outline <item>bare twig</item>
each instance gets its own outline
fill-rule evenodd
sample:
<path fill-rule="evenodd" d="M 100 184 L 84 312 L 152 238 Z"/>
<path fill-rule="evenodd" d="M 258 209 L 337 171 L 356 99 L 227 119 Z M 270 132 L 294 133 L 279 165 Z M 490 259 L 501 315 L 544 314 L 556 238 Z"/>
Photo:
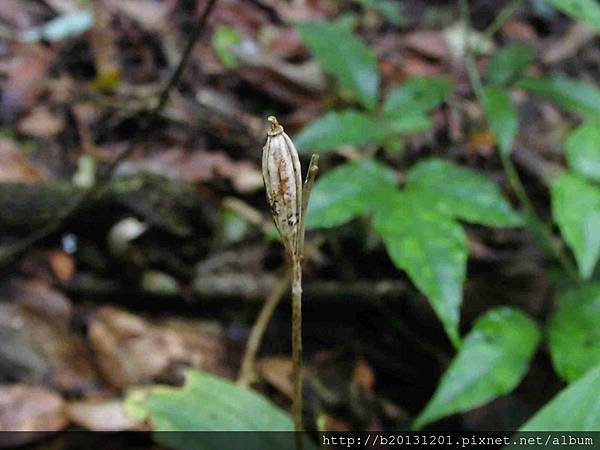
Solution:
<path fill-rule="evenodd" d="M 290 283 L 290 275 L 287 270 L 278 279 L 267 299 L 263 305 L 251 331 L 242 361 L 240 372 L 237 383 L 244 386 L 250 385 L 253 374 L 256 357 L 261 342 L 274 311 L 289 287 Z"/>
<path fill-rule="evenodd" d="M 143 132 L 148 130 L 152 124 L 160 114 L 166 105 L 171 91 L 179 82 L 190 57 L 192 49 L 202 34 L 209 16 L 218 0 L 208 0 L 189 37 L 179 63 L 167 81 L 159 96 L 157 103 L 147 114 L 141 125 L 140 130 L 129 143 L 126 149 L 106 167 L 95 187 L 91 190 L 78 192 L 55 218 L 43 227 L 21 240 L 0 250 L 0 265 L 7 264 L 24 251 L 30 246 L 56 232 L 68 218 L 78 211 L 88 198 L 93 196 L 105 189 L 119 163 L 131 156 L 136 146 L 144 136 Z"/>

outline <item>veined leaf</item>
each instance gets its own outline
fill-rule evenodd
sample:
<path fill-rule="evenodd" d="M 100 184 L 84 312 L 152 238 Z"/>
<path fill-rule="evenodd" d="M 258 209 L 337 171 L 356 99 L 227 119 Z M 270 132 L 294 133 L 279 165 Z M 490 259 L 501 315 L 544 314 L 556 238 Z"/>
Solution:
<path fill-rule="evenodd" d="M 562 12 L 576 19 L 578 19 L 591 25 L 595 28 L 598 33 L 600 33 L 600 6 L 596 0 L 547 0 L 556 8 Z"/>
<path fill-rule="evenodd" d="M 347 222 L 363 214 L 374 212 L 380 205 L 385 203 L 387 198 L 395 194 L 396 177 L 394 172 L 391 168 L 372 160 L 361 160 L 344 164 L 328 172 L 317 180 L 312 192 L 307 214 L 307 228 L 325 228 L 337 226 Z"/>
<path fill-rule="evenodd" d="M 330 112 L 308 124 L 295 138 L 294 142 L 300 152 L 309 152 L 314 150 L 327 151 L 332 151 L 344 145 L 359 147 L 372 142 L 379 142 L 386 136 L 386 129 L 380 120 L 367 113 L 351 110 L 336 112 Z"/>
<path fill-rule="evenodd" d="M 187 370 L 184 388 L 176 388 L 164 386 L 155 386 L 148 392 L 134 390 L 128 396 L 125 403 L 126 410 L 130 415 L 140 418 L 150 417 L 155 433 L 154 438 L 162 444 L 178 450 L 212 450 L 216 448 L 271 449 L 294 449 L 293 433 L 272 433 L 274 431 L 293 431 L 293 422 L 287 414 L 261 395 L 251 390 L 234 384 L 229 381 L 206 372 Z M 244 431 L 247 433 L 183 433 L 187 431 Z M 231 445 L 236 436 L 243 438 L 235 445 Z M 309 448 L 314 449 L 314 445 L 307 441 Z M 261 431 L 270 431 L 271 433 L 258 433 Z"/>
<path fill-rule="evenodd" d="M 590 369 L 600 364 L 600 283 L 586 285 L 568 291 L 560 297 L 558 310 L 553 314 L 549 323 L 548 338 L 553 364 L 556 371 L 562 378 L 569 382 L 576 380 L 585 374 Z"/>
<path fill-rule="evenodd" d="M 522 78 L 515 83 L 515 87 L 517 87 L 528 90 L 533 93 L 555 102 L 564 108 L 575 111 L 581 114 L 592 117 L 600 117 L 600 91 L 597 86 L 587 82 L 579 80 L 574 80 L 561 75 L 555 75 L 538 78 Z"/>
<path fill-rule="evenodd" d="M 350 91 L 362 105 L 371 110 L 375 108 L 377 102 L 379 83 L 379 75 L 376 58 L 372 51 L 354 34 L 334 24 L 325 22 L 310 22 L 297 25 L 299 32 L 307 46 L 326 72 L 337 78 L 341 86 Z"/>
<path fill-rule="evenodd" d="M 405 271 L 420 291 L 428 297 L 433 309 L 442 323 L 449 337 L 455 346 L 459 346 L 460 338 L 458 331 L 460 305 L 462 301 L 462 287 L 465 277 L 468 248 L 467 240 L 461 225 L 448 216 L 441 214 L 410 192 L 398 192 L 392 197 L 388 197 L 388 204 L 377 211 L 374 218 L 374 227 L 383 239 L 389 255 L 396 267 Z"/>
<path fill-rule="evenodd" d="M 540 342 L 540 333 L 536 324 L 523 313 L 513 309 L 504 307 L 492 310 L 478 318 L 469 334 L 465 337 L 462 347 L 443 376 L 431 400 L 413 424 L 413 428 L 419 429 L 427 424 L 449 415 L 470 410 L 512 391 L 519 383 L 528 370 L 529 362 Z"/>
<path fill-rule="evenodd" d="M 534 59 L 534 51 L 531 47 L 521 44 L 510 44 L 501 48 L 490 61 L 488 68 L 488 79 L 491 84 L 498 85 L 506 85 L 515 80 L 521 73 Z"/>
<path fill-rule="evenodd" d="M 600 429 L 600 365 L 587 372 L 584 376 L 561 391 L 547 404 L 526 423 L 521 427 L 519 431 L 550 431 L 554 432 L 567 431 L 596 431 Z"/>
<path fill-rule="evenodd" d="M 387 115 L 401 115 L 421 113 L 427 113 L 439 106 L 452 91 L 453 85 L 449 79 L 439 76 L 429 76 L 427 77 L 415 77 L 411 78 L 398 87 L 391 91 L 387 97 L 383 107 L 383 112 Z"/>
<path fill-rule="evenodd" d="M 508 156 L 512 149 L 513 143 L 518 131 L 518 121 L 517 112 L 506 90 L 501 87 L 491 86 L 483 87 L 483 106 L 492 131 L 496 139 L 501 155 Z"/>
<path fill-rule="evenodd" d="M 554 219 L 558 225 L 562 235 L 574 254 L 579 270 L 579 274 L 582 279 L 587 279 L 591 276 L 600 255 L 600 190 L 596 187 L 591 185 L 578 175 L 564 174 L 553 183 L 551 187 L 552 210 Z"/>
<path fill-rule="evenodd" d="M 576 172 L 592 181 L 600 182 L 600 122 L 596 122 L 581 126 L 569 135 L 566 141 L 565 146 L 566 157 L 571 168 Z"/>
<path fill-rule="evenodd" d="M 407 189 L 412 190 L 428 208 L 435 209 L 444 214 L 470 222 L 494 226 L 518 226 L 522 224 L 522 217 L 513 210 L 510 205 L 503 197 L 498 187 L 490 180 L 473 170 L 465 167 L 461 167 L 440 159 L 428 159 L 417 164 L 410 169 L 407 178 Z"/>

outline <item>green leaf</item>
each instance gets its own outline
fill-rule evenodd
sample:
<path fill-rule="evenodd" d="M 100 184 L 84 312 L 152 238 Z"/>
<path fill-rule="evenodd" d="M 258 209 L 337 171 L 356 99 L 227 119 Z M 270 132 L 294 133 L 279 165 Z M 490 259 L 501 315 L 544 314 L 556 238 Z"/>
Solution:
<path fill-rule="evenodd" d="M 548 0 L 553 6 L 565 14 L 585 22 L 591 25 L 600 33 L 600 6 L 597 0 Z"/>
<path fill-rule="evenodd" d="M 560 392 L 525 424 L 521 427 L 519 431 L 550 431 L 554 432 L 567 431 L 598 431 L 600 427 L 600 366 L 597 366 L 577 381 L 571 384 Z"/>
<path fill-rule="evenodd" d="M 362 160 L 346 163 L 318 178 L 312 192 L 307 214 L 307 228 L 327 228 L 337 226 L 347 222 L 361 215 L 375 211 L 380 204 L 384 203 L 386 198 L 396 191 L 396 177 L 394 171 L 383 164 L 370 160 Z"/>
<path fill-rule="evenodd" d="M 468 244 L 465 234 L 459 223 L 433 209 L 419 197 L 409 192 L 397 192 L 393 197 L 389 195 L 386 206 L 379 209 L 374 218 L 374 227 L 383 239 L 389 255 L 396 267 L 405 271 L 419 290 L 426 295 L 453 344 L 458 347 L 460 343 L 458 330 L 460 305 L 462 301 L 462 285 L 465 279 Z"/>
<path fill-rule="evenodd" d="M 571 79 L 561 75 L 555 75 L 538 78 L 522 78 L 515 83 L 515 87 L 517 87 L 528 90 L 547 99 L 555 102 L 564 108 L 575 111 L 581 114 L 592 117 L 600 117 L 600 90 L 593 84 L 584 81 Z"/>
<path fill-rule="evenodd" d="M 388 21 L 394 25 L 398 26 L 402 26 L 406 24 L 407 19 L 402 9 L 402 5 L 395 0 L 379 0 L 375 3 L 374 8 L 385 17 Z"/>
<path fill-rule="evenodd" d="M 592 181 L 600 182 L 600 122 L 596 122 L 581 126 L 571 133 L 567 139 L 565 145 L 566 158 L 571 168 L 576 172 Z"/>
<path fill-rule="evenodd" d="M 215 53 L 224 66 L 231 69 L 236 68 L 238 64 L 235 56 L 231 51 L 232 47 L 240 43 L 242 39 L 241 35 L 231 27 L 220 25 L 214 30 L 212 37 L 212 46 Z"/>
<path fill-rule="evenodd" d="M 512 149 L 513 143 L 518 131 L 518 121 L 517 112 L 511 101 L 510 97 L 504 88 L 493 86 L 488 86 L 483 88 L 483 106 L 492 131 L 496 139 L 500 151 L 503 156 L 508 156 Z"/>
<path fill-rule="evenodd" d="M 428 208 L 435 209 L 441 213 L 470 222 L 493 226 L 517 226 L 523 223 L 522 217 L 512 209 L 510 205 L 503 197 L 498 187 L 490 180 L 472 169 L 461 167 L 440 159 L 429 159 L 418 163 L 410 169 L 407 178 L 407 189 L 414 190 Z"/>
<path fill-rule="evenodd" d="M 293 423 L 287 414 L 268 400 L 254 391 L 234 384 L 229 381 L 206 372 L 187 370 L 184 388 L 176 388 L 164 386 L 154 386 L 149 393 L 134 390 L 126 398 L 125 407 L 128 414 L 140 418 L 150 417 L 155 433 L 154 437 L 162 444 L 180 450 L 212 450 L 216 448 L 280 449 L 293 449 L 293 433 L 168 433 L 172 431 L 178 432 L 189 431 L 293 431 Z M 234 434 L 244 438 L 238 445 L 231 445 Z M 229 441 L 222 441 L 224 434 Z"/>
<path fill-rule="evenodd" d="M 491 60 L 488 66 L 488 79 L 491 84 L 500 85 L 507 85 L 517 77 L 533 61 L 535 53 L 533 48 L 522 44 L 510 44 L 501 48 L 494 56 Z"/>
<path fill-rule="evenodd" d="M 294 139 L 295 144 L 301 152 L 308 152 L 317 150 L 324 151 L 332 151 L 344 145 L 359 147 L 369 143 L 382 141 L 386 134 L 386 129 L 379 120 L 368 114 L 350 110 L 336 112 L 330 112 L 308 124 Z"/>
<path fill-rule="evenodd" d="M 359 38 L 352 33 L 334 24 L 323 22 L 309 22 L 297 25 L 300 35 L 314 56 L 318 60 L 325 71 L 337 78 L 341 86 L 349 90 L 362 105 L 371 110 L 375 108 L 377 102 L 379 83 L 379 75 L 375 55 Z"/>
<path fill-rule="evenodd" d="M 523 313 L 510 308 L 503 307 L 494 309 L 477 319 L 471 331 L 465 338 L 461 349 L 444 374 L 432 398 L 413 424 L 413 428 L 419 429 L 427 424 L 452 414 L 476 408 L 512 391 L 519 383 L 527 371 L 530 360 L 535 352 L 540 340 L 540 333 L 536 324 Z"/>
<path fill-rule="evenodd" d="M 562 235 L 574 254 L 579 270 L 580 277 L 585 280 L 590 277 L 600 255 L 600 190 L 586 182 L 582 177 L 565 173 L 553 183 L 551 187 L 552 210 L 554 219 L 560 229 Z"/>
<path fill-rule="evenodd" d="M 431 127 L 431 121 L 428 116 L 421 113 L 408 113 L 395 116 L 389 116 L 384 119 L 384 122 L 389 133 L 396 133 L 400 134 L 413 133 L 423 131 Z"/>
<path fill-rule="evenodd" d="M 426 113 L 438 107 L 447 97 L 451 93 L 453 86 L 452 82 L 446 78 L 438 76 L 430 76 L 426 77 L 415 77 L 411 78 L 395 89 L 387 96 L 383 108 L 383 112 L 387 115 L 398 115 L 407 114 Z"/>
<path fill-rule="evenodd" d="M 583 286 L 566 292 L 560 297 L 558 310 L 554 313 L 549 323 L 548 338 L 553 364 L 556 371 L 562 378 L 569 382 L 579 379 L 589 370 L 600 363 L 600 301 L 600 284 L 596 283 Z"/>

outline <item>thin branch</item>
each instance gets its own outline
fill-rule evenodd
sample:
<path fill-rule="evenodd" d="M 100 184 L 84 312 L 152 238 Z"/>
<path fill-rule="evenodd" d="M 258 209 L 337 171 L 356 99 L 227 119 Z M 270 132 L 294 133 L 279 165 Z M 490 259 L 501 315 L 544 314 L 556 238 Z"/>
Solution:
<path fill-rule="evenodd" d="M 250 384 L 253 377 L 256 356 L 264 335 L 274 311 L 286 292 L 290 284 L 290 275 L 287 270 L 278 279 L 267 299 L 263 305 L 259 314 L 254 324 L 247 342 L 245 352 L 243 357 L 239 376 L 237 381 L 239 385 L 247 386 Z"/>
<path fill-rule="evenodd" d="M 139 142 L 162 111 L 166 105 L 171 91 L 179 82 L 190 57 L 193 48 L 204 30 L 208 18 L 218 0 L 208 0 L 189 37 L 179 63 L 169 78 L 161 92 L 156 104 L 147 114 L 146 118 L 142 122 L 139 132 L 130 141 L 126 149 L 105 168 L 94 188 L 88 191 L 79 191 L 58 215 L 45 225 L 20 241 L 0 249 L 0 266 L 7 264 L 32 245 L 47 237 L 58 230 L 74 213 L 80 209 L 87 199 L 106 188 L 117 166 L 131 155 Z"/>
<path fill-rule="evenodd" d="M 553 255 L 569 276 L 578 281 L 577 272 L 573 264 L 564 251 L 563 247 L 558 245 L 554 242 L 552 230 L 537 214 L 531 201 L 511 159 L 510 153 L 506 154 L 501 152 L 500 157 L 503 169 L 507 177 L 510 184 L 526 214 L 526 224 L 533 237 L 537 239 L 540 244 Z M 465 63 L 470 83 L 481 105 L 483 103 L 484 97 L 483 88 L 480 76 L 476 66 L 475 60 L 472 49 L 466 37 L 464 51 Z M 465 28 L 465 33 L 470 32 L 471 27 L 468 0 L 460 0 L 460 8 L 461 18 Z"/>

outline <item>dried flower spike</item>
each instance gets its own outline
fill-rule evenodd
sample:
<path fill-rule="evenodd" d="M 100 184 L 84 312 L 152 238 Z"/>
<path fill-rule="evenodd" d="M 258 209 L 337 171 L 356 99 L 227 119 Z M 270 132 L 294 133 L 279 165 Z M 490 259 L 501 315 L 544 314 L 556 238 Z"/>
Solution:
<path fill-rule="evenodd" d="M 262 172 L 268 201 L 275 223 L 285 247 L 293 258 L 298 256 L 299 252 L 298 244 L 301 232 L 300 227 L 302 217 L 302 185 L 301 168 L 297 151 L 292 141 L 274 117 L 270 116 L 268 120 L 271 124 L 266 143 L 263 149 L 262 162 Z"/>

